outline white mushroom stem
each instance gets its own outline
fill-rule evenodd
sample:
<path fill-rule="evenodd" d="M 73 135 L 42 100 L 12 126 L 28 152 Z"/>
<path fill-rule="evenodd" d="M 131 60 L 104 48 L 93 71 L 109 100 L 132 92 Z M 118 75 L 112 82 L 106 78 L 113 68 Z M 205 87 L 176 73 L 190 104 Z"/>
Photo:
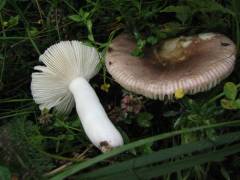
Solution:
<path fill-rule="evenodd" d="M 75 100 L 76 108 L 78 114 L 83 127 L 88 137 L 94 145 L 104 152 L 114 147 L 122 145 L 123 141 L 122 137 L 118 131 L 109 119 L 96 94 L 94 90 L 88 82 L 87 80 L 81 77 L 78 77 L 71 81 L 69 88 L 73 95 Z"/>

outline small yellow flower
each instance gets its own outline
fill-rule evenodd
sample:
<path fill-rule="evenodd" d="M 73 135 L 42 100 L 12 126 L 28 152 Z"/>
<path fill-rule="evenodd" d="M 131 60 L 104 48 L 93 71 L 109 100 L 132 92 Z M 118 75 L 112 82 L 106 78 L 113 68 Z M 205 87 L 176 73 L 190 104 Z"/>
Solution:
<path fill-rule="evenodd" d="M 180 99 L 184 97 L 185 93 L 184 95 L 184 90 L 181 88 L 180 88 L 176 90 L 174 95 L 175 95 L 176 100 L 177 99 Z"/>
<path fill-rule="evenodd" d="M 110 85 L 111 84 L 106 83 L 102 84 L 100 88 L 102 88 L 100 89 L 106 92 L 109 92 Z"/>

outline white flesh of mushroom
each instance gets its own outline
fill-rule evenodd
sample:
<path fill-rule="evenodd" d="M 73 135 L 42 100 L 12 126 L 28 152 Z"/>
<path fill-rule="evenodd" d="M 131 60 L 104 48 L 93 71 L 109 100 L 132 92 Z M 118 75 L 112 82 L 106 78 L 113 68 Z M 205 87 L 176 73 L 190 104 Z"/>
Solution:
<path fill-rule="evenodd" d="M 99 62 L 99 55 L 95 48 L 87 46 L 78 41 L 63 41 L 52 46 L 45 51 L 43 55 L 40 56 L 40 60 L 47 66 L 35 66 L 34 69 L 42 72 L 34 72 L 32 75 L 32 79 L 31 88 L 33 97 L 36 103 L 40 105 L 40 110 L 45 108 L 50 109 L 53 107 L 60 113 L 66 113 L 70 112 L 74 104 L 75 99 L 76 109 L 84 129 L 88 137 L 94 145 L 104 152 L 123 144 L 123 140 L 120 134 L 109 119 L 96 94 L 94 90 L 88 82 L 88 80 L 94 76 L 98 71 L 97 66 Z"/>
<path fill-rule="evenodd" d="M 202 33 L 197 36 L 202 40 L 209 40 L 213 38 L 216 34 L 212 33 Z"/>
<path fill-rule="evenodd" d="M 154 49 L 154 54 L 156 58 L 157 56 L 158 61 L 162 63 L 163 65 L 167 63 L 168 62 L 172 63 L 184 61 L 187 57 L 185 50 L 192 42 L 192 37 L 186 37 L 182 36 L 182 37 L 166 40 L 161 47 L 161 49 L 160 50 L 156 49 Z"/>

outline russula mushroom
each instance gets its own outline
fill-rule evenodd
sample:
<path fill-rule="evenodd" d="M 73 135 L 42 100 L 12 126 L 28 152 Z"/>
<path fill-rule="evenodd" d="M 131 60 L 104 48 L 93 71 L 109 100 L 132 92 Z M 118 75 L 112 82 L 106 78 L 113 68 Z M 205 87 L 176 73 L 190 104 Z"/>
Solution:
<path fill-rule="evenodd" d="M 38 59 L 46 66 L 35 66 L 34 68 L 37 72 L 32 73 L 32 78 L 31 89 L 33 97 L 36 103 L 41 105 L 40 106 L 41 111 L 45 108 L 50 110 L 53 106 L 60 113 L 67 113 L 71 111 L 74 105 L 74 100 L 76 105 L 76 109 L 84 129 L 91 142 L 97 147 L 104 152 L 110 150 L 111 148 L 119 146 L 123 144 L 123 140 L 118 130 L 117 130 L 109 119 L 96 94 L 94 90 L 88 82 L 98 71 L 98 64 L 100 60 L 99 55 L 95 48 L 87 46 L 78 41 L 63 41 L 49 47 Z"/>
<path fill-rule="evenodd" d="M 236 48 L 233 42 L 228 38 L 222 34 L 210 33 L 201 34 L 187 37 L 183 36 L 165 41 L 161 44 L 151 49 L 150 48 L 146 49 L 144 57 L 137 57 L 130 55 L 136 46 L 135 40 L 126 34 L 121 34 L 113 40 L 108 51 L 105 62 L 108 71 L 119 84 L 128 90 L 145 96 L 149 98 L 162 100 L 167 99 L 172 99 L 175 92 L 180 89 L 184 91 L 185 94 L 193 94 L 205 91 L 213 87 L 230 74 L 234 67 L 236 56 Z"/>

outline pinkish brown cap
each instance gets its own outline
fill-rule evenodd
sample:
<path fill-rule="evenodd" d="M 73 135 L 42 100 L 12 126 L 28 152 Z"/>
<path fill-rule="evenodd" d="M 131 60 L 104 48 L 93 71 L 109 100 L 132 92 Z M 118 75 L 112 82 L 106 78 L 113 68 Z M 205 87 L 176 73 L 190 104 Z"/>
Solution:
<path fill-rule="evenodd" d="M 221 34 L 207 33 L 194 36 L 186 37 L 183 36 L 178 38 L 167 40 L 161 46 L 146 50 L 144 57 L 137 57 L 130 55 L 136 46 L 136 44 L 134 40 L 126 34 L 119 35 L 118 37 L 113 40 L 106 57 L 106 66 L 108 71 L 119 84 L 128 90 L 145 96 L 149 98 L 162 100 L 166 99 L 172 99 L 175 92 L 180 89 L 184 91 L 185 94 L 193 94 L 205 91 L 217 85 L 222 80 L 228 76 L 232 71 L 234 67 L 236 57 L 236 48 L 233 42 L 225 36 Z"/>

